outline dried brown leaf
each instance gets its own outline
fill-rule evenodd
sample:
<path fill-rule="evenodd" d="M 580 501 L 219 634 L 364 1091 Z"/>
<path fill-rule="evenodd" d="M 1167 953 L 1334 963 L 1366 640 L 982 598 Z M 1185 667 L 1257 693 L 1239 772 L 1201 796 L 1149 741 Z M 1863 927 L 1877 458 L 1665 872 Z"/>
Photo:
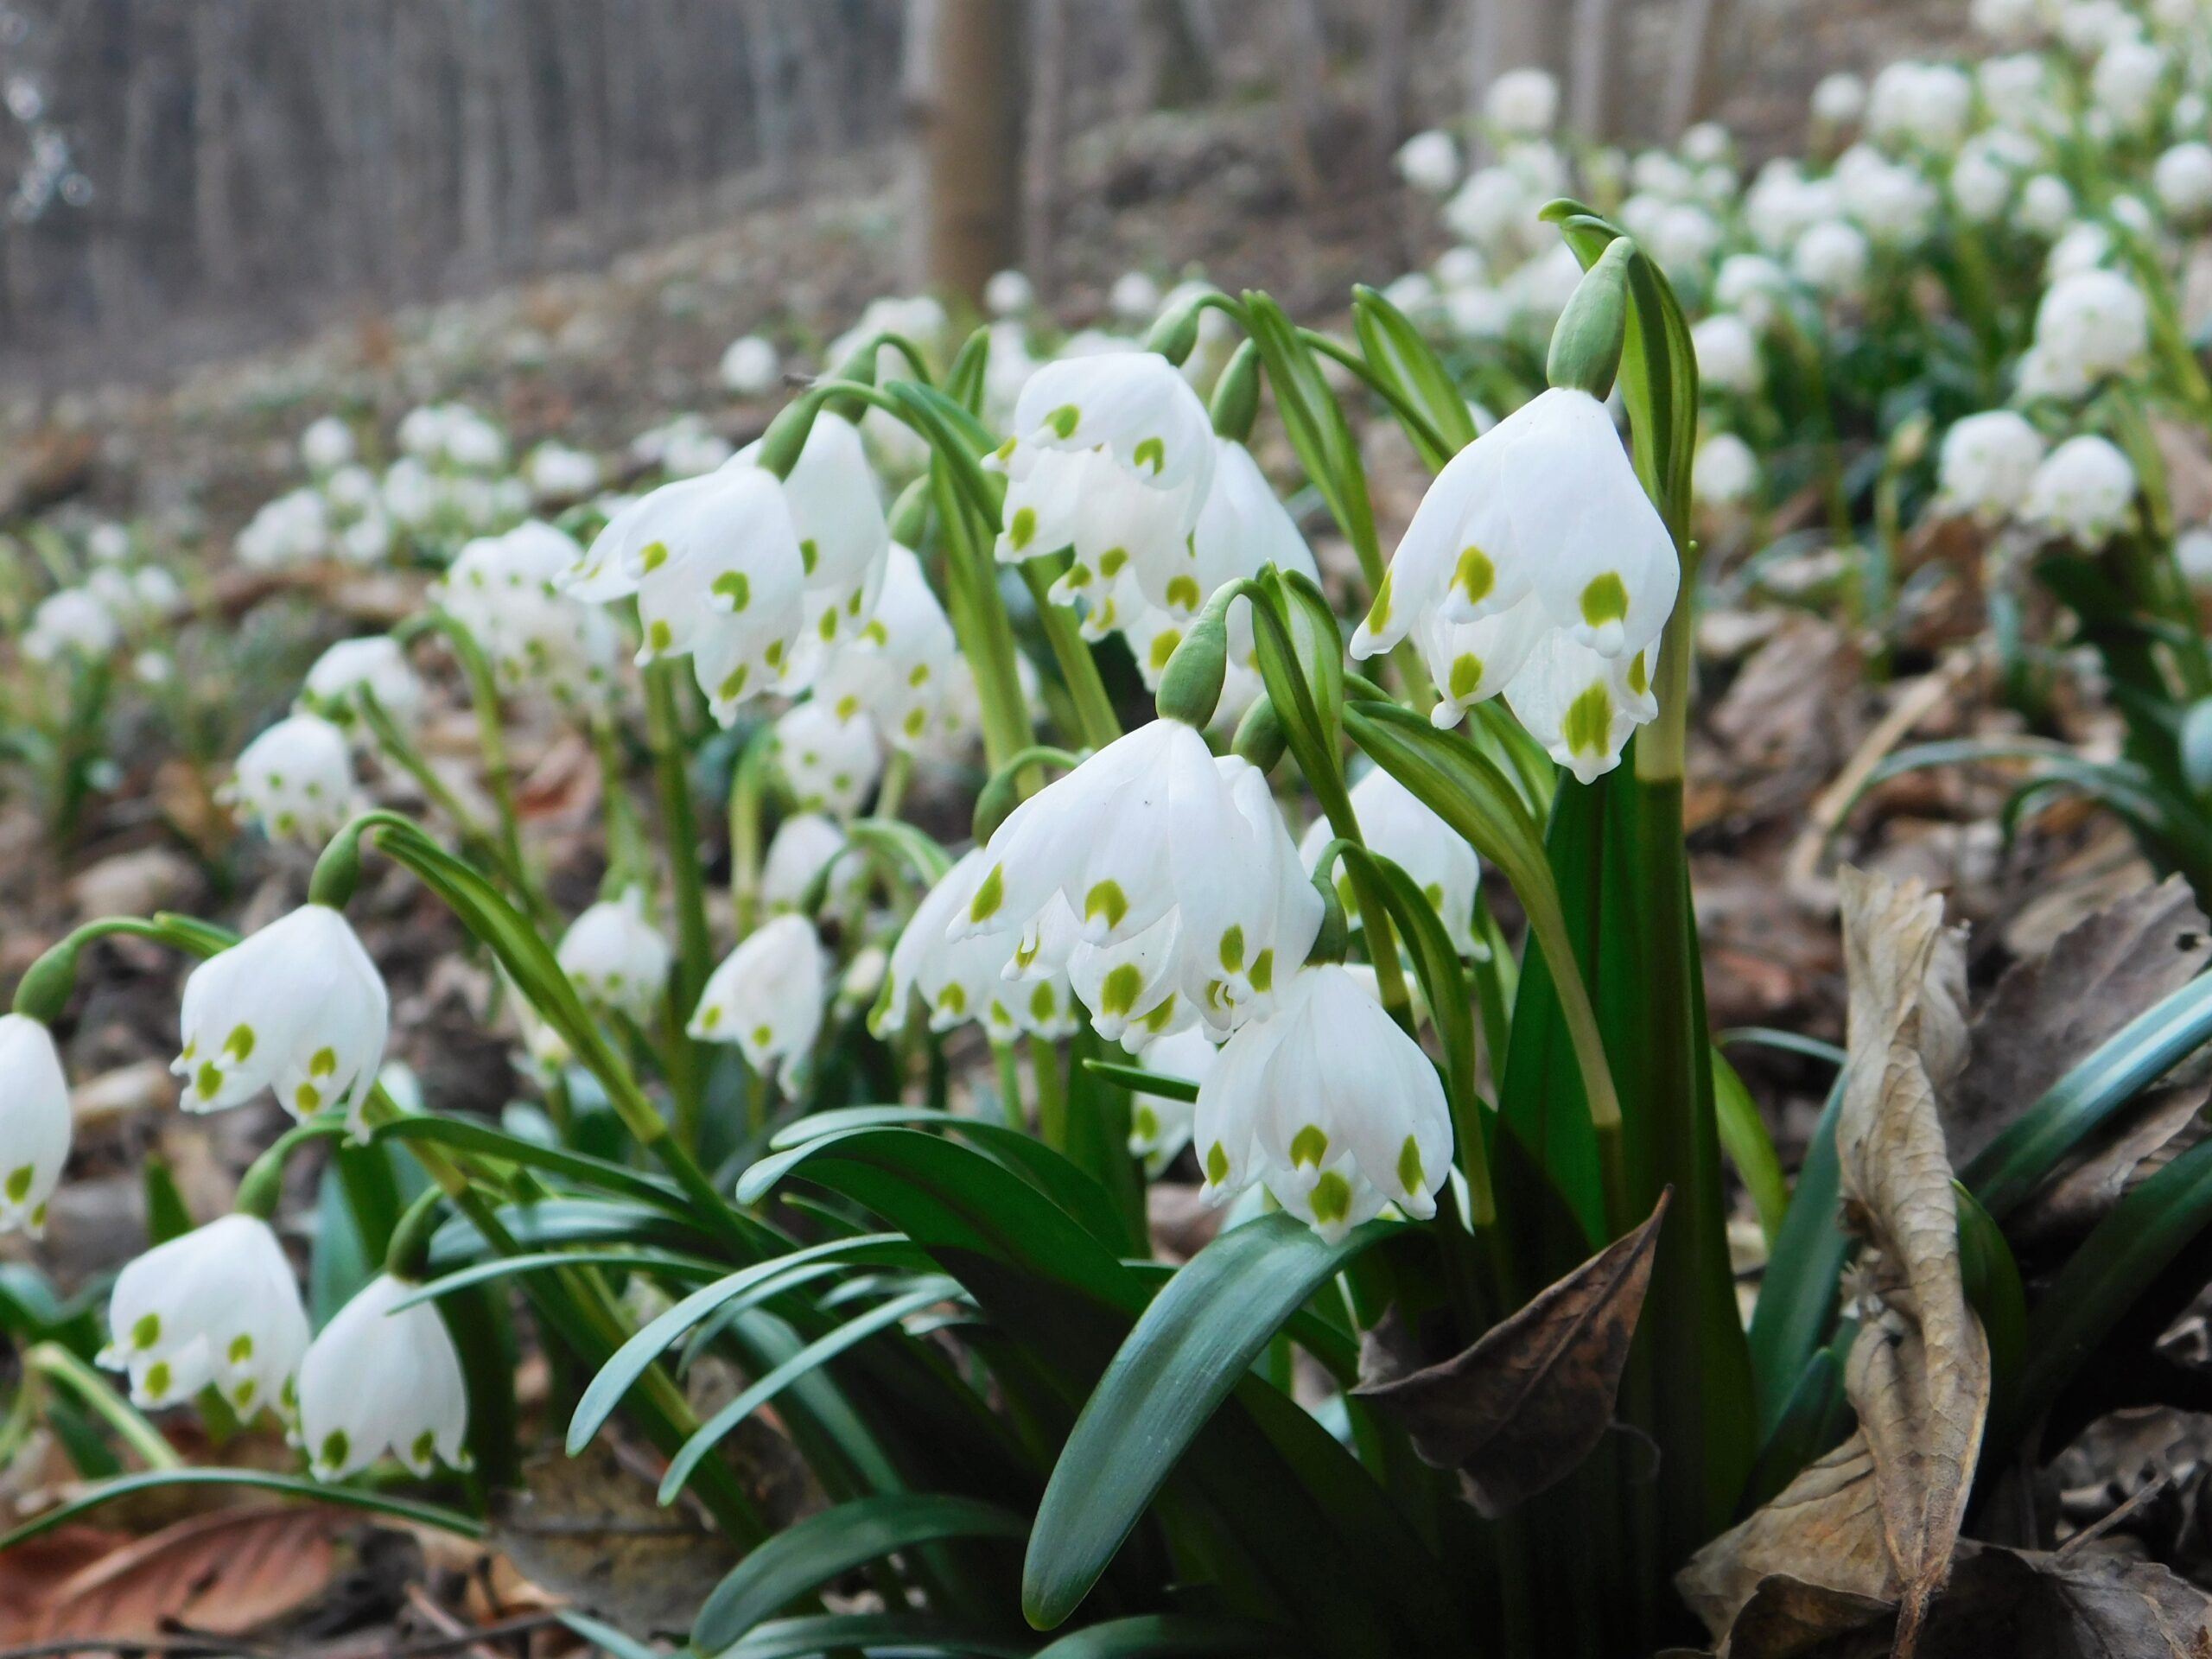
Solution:
<path fill-rule="evenodd" d="M 2080 1240 L 2137 1185 L 2202 1139 L 2206 1131 L 2201 1117 L 2208 1100 L 2208 1085 L 2201 1082 L 2155 1090 L 2145 1095 L 2139 1105 L 2088 1139 L 2056 1175 L 2006 1218 L 2005 1232 L 2016 1255 L 2024 1258 L 2032 1250 L 2056 1248 Z"/>
<path fill-rule="evenodd" d="M 150 1637 L 175 1625 L 223 1635 L 242 1635 L 305 1606 L 326 1592 L 334 1567 L 334 1534 L 350 1522 L 340 1510 L 288 1507 L 224 1510 L 189 1518 L 114 1550 L 51 1586 L 38 1599 L 32 1634 L 41 1641 L 69 1637 Z"/>
<path fill-rule="evenodd" d="M 1830 1590 L 1901 1604 L 1894 1651 L 1911 1652 L 1929 1599 L 1945 1581 L 1971 1484 L 1988 1397 L 1988 1349 L 1961 1287 L 1951 1177 L 1936 1102 L 1965 1065 L 1963 940 L 1942 925 L 1941 900 L 1915 882 L 1894 883 L 1846 868 L 1839 880 L 1849 975 L 1848 1059 L 1838 1125 L 1838 1152 L 1846 1218 L 1866 1239 L 1855 1277 L 1866 1318 L 1847 1363 L 1845 1382 L 1860 1423 L 1851 1440 L 1803 1471 L 1771 1503 L 1694 1556 L 1677 1582 L 1716 1634 L 1727 1630 L 1764 1580 L 1777 1574 Z"/>
<path fill-rule="evenodd" d="M 55 1586 L 129 1543 L 129 1535 L 72 1523 L 0 1552 L 0 1643 L 13 1646 L 34 1639 L 42 1599 Z"/>
<path fill-rule="evenodd" d="M 1433 1466 L 1459 1468 L 1473 1507 L 1488 1518 L 1502 1516 L 1573 1471 L 1611 1424 L 1619 1382 L 1649 1280 L 1653 1253 L 1671 1194 L 1668 1190 L 1646 1221 L 1542 1292 L 1461 1353 L 1442 1363 L 1362 1384 L 1358 1394 L 1406 1427 L 1418 1452 Z"/>
<path fill-rule="evenodd" d="M 2212 959 L 2212 928 L 2181 877 L 2129 893 L 2072 927 L 2043 956 L 2015 963 L 2001 978 L 1973 1022 L 1973 1059 L 1945 1105 L 1944 1124 L 1953 1158 L 1962 1162 L 1978 1152 L 2076 1063 L 2138 1015 L 2199 974 Z"/>

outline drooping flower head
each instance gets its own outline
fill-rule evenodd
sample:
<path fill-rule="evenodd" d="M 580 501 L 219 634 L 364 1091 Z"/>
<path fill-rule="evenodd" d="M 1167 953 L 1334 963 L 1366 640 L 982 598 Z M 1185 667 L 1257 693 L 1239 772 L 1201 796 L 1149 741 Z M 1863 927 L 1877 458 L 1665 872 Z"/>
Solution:
<path fill-rule="evenodd" d="M 932 1031 L 944 1032 L 970 1019 L 981 1023 L 994 1040 L 1007 1041 L 1025 1032 L 1054 1041 L 1074 1033 L 1078 1019 L 1065 966 L 1040 972 L 1033 979 L 1009 981 L 1008 970 L 1016 940 L 1005 930 L 951 939 L 947 932 L 969 907 L 977 887 L 993 864 L 985 848 L 967 852 L 924 897 L 890 953 L 887 993 L 871 1024 L 879 1035 L 904 1030 L 911 998 L 918 994 Z"/>
<path fill-rule="evenodd" d="M 357 793 L 346 735 L 341 729 L 315 715 L 300 714 L 283 719 L 255 738 L 242 752 L 224 796 L 251 814 L 272 839 L 297 840 L 316 844 L 327 840 L 347 822 L 356 809 Z"/>
<path fill-rule="evenodd" d="M 109 1306 L 110 1340 L 98 1357 L 108 1368 L 129 1371 L 133 1402 L 148 1409 L 187 1402 L 212 1384 L 235 1414 L 246 1418 L 263 1407 L 283 1409 L 297 1366 L 309 1343 L 309 1325 L 291 1267 L 268 1223 L 253 1216 L 234 1212 L 156 1247 L 127 1265 L 117 1280 Z"/>
<path fill-rule="evenodd" d="M 773 751 L 795 800 L 804 810 L 823 811 L 848 820 L 857 813 L 874 789 L 882 770 L 882 750 L 874 721 L 863 709 L 843 714 L 817 696 L 794 706 L 775 721 Z"/>
<path fill-rule="evenodd" d="M 1209 1202 L 1219 1203 L 1257 1181 L 1281 1205 L 1332 1241 L 1393 1204 L 1410 1217 L 1427 1219 L 1449 1173 L 1453 1134 L 1442 1087 L 1431 1062 L 1353 975 L 1339 965 L 1320 963 L 1293 976 L 1274 1010 L 1232 1034 L 1201 1086 L 1193 1131 Z"/>
<path fill-rule="evenodd" d="M 59 1184 L 71 1145 L 73 1121 L 66 1075 L 50 1033 L 42 1022 L 26 1014 L 0 1014 L 0 1234 L 21 1230 L 37 1238 L 43 1230 L 48 1202 Z"/>
<path fill-rule="evenodd" d="M 325 651 L 308 671 L 304 682 L 302 702 L 310 709 L 342 726 L 352 719 L 364 690 L 372 695 L 382 709 L 403 727 L 412 724 L 423 702 L 423 687 L 397 642 L 386 634 L 340 641 Z"/>
<path fill-rule="evenodd" d="M 611 620 L 601 610 L 564 594 L 558 584 L 582 556 L 575 540 L 552 524 L 530 519 L 500 536 L 480 537 L 466 544 L 434 593 L 438 603 L 467 628 L 504 683 L 510 687 L 542 687 L 563 704 L 602 702 L 612 690 L 616 637 Z"/>
<path fill-rule="evenodd" d="M 1128 1143 L 1130 1153 L 1144 1160 L 1147 1176 L 1156 1179 L 1191 1141 L 1197 1108 L 1193 1102 L 1139 1090 L 1130 1097 L 1131 1125 Z M 1161 1039 L 1144 1050 L 1147 1069 L 1164 1076 L 1179 1077 L 1203 1086 L 1211 1073 L 1219 1055 L 1218 1045 L 1204 1029 L 1196 1027 Z"/>
<path fill-rule="evenodd" d="M 737 1043 L 751 1067 L 767 1077 L 788 1077 L 792 1065 L 805 1061 L 820 1031 L 827 989 L 825 954 L 811 920 L 800 914 L 785 913 L 772 917 L 740 944 L 711 974 L 686 1029 L 696 1040 Z"/>
<path fill-rule="evenodd" d="M 814 683 L 814 696 L 843 720 L 865 712 L 887 743 L 910 752 L 925 742 L 941 718 L 959 664 L 959 643 L 912 550 L 895 543 L 890 546 L 884 582 L 870 619 L 857 636 L 832 651 Z"/>
<path fill-rule="evenodd" d="M 558 964 L 586 1001 L 642 1022 L 649 1019 L 660 1000 L 673 957 L 669 944 L 646 916 L 645 892 L 632 886 L 618 899 L 597 902 L 581 913 L 565 932 L 556 952 Z"/>
<path fill-rule="evenodd" d="M 1348 793 L 1364 843 L 1372 852 L 1400 866 L 1438 915 L 1459 954 L 1471 957 L 1478 948 L 1472 929 L 1474 904 L 1480 881 L 1480 861 L 1473 848 L 1396 778 L 1379 766 L 1370 769 Z M 1301 859 L 1308 871 L 1313 870 L 1333 833 L 1325 817 L 1310 826 L 1300 844 Z M 1349 925 L 1357 929 L 1362 923 L 1352 900 L 1349 879 L 1339 868 L 1336 880 Z"/>
<path fill-rule="evenodd" d="M 181 1052 L 170 1069 L 186 1080 L 179 1104 L 190 1112 L 236 1107 L 269 1088 L 288 1111 L 302 1119 L 342 1101 L 354 1135 L 382 1060 L 389 1028 L 389 998 L 381 976 L 343 914 L 329 906 L 309 902 L 197 966 L 186 982 L 181 1002 Z"/>
<path fill-rule="evenodd" d="M 1954 511 L 1992 522 L 2018 509 L 2025 497 L 2044 453 L 2044 441 L 2033 426 L 2015 411 L 1999 409 L 1963 417 L 1945 433 L 1939 452 L 1939 499 Z"/>
<path fill-rule="evenodd" d="M 417 1476 L 429 1474 L 439 1461 L 462 1471 L 472 1465 L 464 1445 L 469 1419 L 466 1386 L 457 1350 L 434 1303 L 394 1308 L 415 1287 L 385 1273 L 365 1286 L 311 1342 L 298 1370 L 298 1442 L 308 1452 L 311 1471 L 318 1479 L 338 1480 L 369 1465 L 388 1451 Z"/>

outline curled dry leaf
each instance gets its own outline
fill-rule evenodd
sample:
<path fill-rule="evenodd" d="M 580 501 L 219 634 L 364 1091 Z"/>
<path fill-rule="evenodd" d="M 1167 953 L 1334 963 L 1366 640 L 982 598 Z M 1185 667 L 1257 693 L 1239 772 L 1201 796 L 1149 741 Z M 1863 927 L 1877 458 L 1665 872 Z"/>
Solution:
<path fill-rule="evenodd" d="M 1563 1478 L 1584 1459 L 1613 1421 L 1615 1399 L 1649 1282 L 1656 1240 L 1672 1194 L 1667 1190 L 1648 1219 L 1484 1333 L 1475 1344 L 1447 1361 L 1408 1370 L 1370 1344 L 1362 1367 L 1373 1376 L 1357 1392 L 1407 1429 L 1419 1454 L 1434 1466 L 1459 1468 L 1473 1507 L 1488 1518 L 1501 1516 Z"/>
<path fill-rule="evenodd" d="M 1846 868 L 1839 882 L 1850 980 L 1848 1063 L 1837 1133 L 1845 1219 L 1865 1240 L 1855 1277 L 1862 1325 L 1846 1365 L 1846 1387 L 1860 1423 L 1850 1440 L 1806 1469 L 1767 1506 L 1694 1556 L 1677 1582 L 1715 1634 L 1727 1630 L 1764 1580 L 1777 1574 L 1854 1596 L 1900 1604 L 1894 1651 L 1910 1653 L 1930 1598 L 1944 1584 L 1972 1481 L 1988 1399 L 1988 1347 L 1962 1288 L 1950 1169 L 1937 1109 L 1938 1094 L 1955 1083 L 1966 1059 L 1963 940 L 1942 926 L 1941 901 L 1916 882 L 1893 883 Z"/>
<path fill-rule="evenodd" d="M 219 1635 L 240 1636 L 304 1607 L 323 1593 L 331 1582 L 334 1563 L 334 1535 L 350 1521 L 340 1510 L 286 1507 L 223 1510 L 188 1518 L 106 1554 L 35 1593 L 29 1635 L 48 1641 L 69 1637 L 152 1637 L 177 1625 Z"/>

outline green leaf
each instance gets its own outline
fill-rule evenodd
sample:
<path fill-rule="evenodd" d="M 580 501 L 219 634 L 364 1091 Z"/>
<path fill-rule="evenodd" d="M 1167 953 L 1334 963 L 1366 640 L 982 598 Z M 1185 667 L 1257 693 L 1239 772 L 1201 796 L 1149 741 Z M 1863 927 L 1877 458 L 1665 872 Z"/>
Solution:
<path fill-rule="evenodd" d="M 655 1205 L 688 1217 L 686 1201 L 673 1182 L 611 1161 L 508 1134 L 472 1119 L 423 1114 L 406 1116 L 378 1127 L 373 1137 L 378 1141 L 425 1141 L 565 1178 L 597 1190 Z M 776 1241 L 763 1230 L 763 1247 L 773 1248 Z"/>
<path fill-rule="evenodd" d="M 493 1259 L 474 1264 L 417 1286 L 394 1304 L 392 1312 L 423 1302 L 441 1300 L 480 1285 L 530 1273 L 588 1267 L 650 1272 L 677 1278 L 705 1279 L 726 1272 L 726 1264 L 662 1252 L 625 1249 L 543 1251 Z"/>
<path fill-rule="evenodd" d="M 911 1612 L 826 1615 L 774 1621 L 757 1626 L 752 1635 L 717 1655 L 717 1659 L 808 1659 L 811 1656 L 866 1654 L 885 1656 L 944 1656 L 946 1659 L 1024 1659 L 1030 1650 L 1027 1645 L 957 1626 L 934 1615 Z"/>
<path fill-rule="evenodd" d="M 1274 299 L 1249 290 L 1243 296 L 1250 335 L 1262 353 L 1279 416 L 1300 461 L 1353 548 L 1370 594 L 1381 584 L 1384 566 L 1359 451 L 1340 405 L 1298 329 Z"/>
<path fill-rule="evenodd" d="M 607 1623 L 572 1610 L 559 1610 L 555 1616 L 561 1624 L 606 1653 L 612 1659 L 668 1659 L 668 1656 L 660 1649 L 632 1638 Z"/>
<path fill-rule="evenodd" d="M 2025 1357 L 2026 1306 L 2021 1276 L 2009 1245 L 1997 1224 L 1962 1184 L 1954 1180 L 1962 1284 L 1967 1296 L 1983 1325 L 1990 1354 L 1992 1413 L 2000 1416 L 2020 1377 Z"/>
<path fill-rule="evenodd" d="M 639 1249 L 655 1243 L 674 1246 L 697 1245 L 702 1235 L 663 1210 L 622 1201 L 576 1198 L 547 1198 L 531 1203 L 500 1205 L 495 1215 L 518 1245 L 540 1248 L 607 1241 Z M 435 1268 L 476 1260 L 491 1248 L 474 1223 L 465 1216 L 454 1216 L 441 1224 L 430 1241 L 428 1261 Z"/>
<path fill-rule="evenodd" d="M 1186 1447 L 1288 1317 L 1350 1261 L 1389 1230 L 1389 1224 L 1368 1224 L 1332 1245 L 1292 1217 L 1279 1213 L 1222 1233 L 1178 1273 L 1142 1315 L 1086 1404 L 1057 1464 L 1038 1511 L 1025 1569 L 1022 1607 L 1032 1625 L 1047 1630 L 1063 1622 L 1089 1593 Z"/>
<path fill-rule="evenodd" d="M 302 1478 L 244 1469 L 188 1468 L 130 1474 L 102 1484 L 0 1535 L 0 1551 L 61 1526 L 108 1503 L 143 1491 L 176 1486 L 233 1486 L 270 1491 L 322 1503 L 365 1510 L 474 1540 L 483 1536 L 484 1528 L 473 1518 L 442 1507 L 355 1487 L 325 1484 Z"/>
<path fill-rule="evenodd" d="M 963 1497 L 920 1493 L 887 1493 L 843 1503 L 804 1519 L 758 1547 L 721 1581 L 701 1608 L 692 1631 L 693 1645 L 705 1653 L 719 1653 L 778 1611 L 854 1567 L 915 1546 L 953 1538 L 1019 1539 L 1028 1531 L 1024 1518 L 995 1505 Z"/>
<path fill-rule="evenodd" d="M 772 1402 L 784 1389 L 860 1342 L 912 1313 L 959 1294 L 958 1282 L 949 1279 L 925 1280 L 921 1287 L 878 1306 L 810 1343 L 795 1356 L 754 1381 L 696 1430 L 672 1458 L 660 1486 L 660 1502 L 672 1503 L 703 1458 L 746 1417 Z"/>
<path fill-rule="evenodd" d="M 1711 1053 L 1718 1129 L 1722 1145 L 1753 1201 L 1770 1253 L 1777 1240 L 1789 1203 L 1789 1191 L 1777 1156 L 1755 1102 L 1739 1077 L 1716 1045 Z"/>
<path fill-rule="evenodd" d="M 2058 1080 L 2034 1104 L 1969 1161 L 1961 1177 L 1984 1209 L 2000 1223 L 2037 1189 L 2083 1138 L 2212 1036 L 2212 976 L 2203 976 L 2184 986 L 2134 1019 Z"/>
<path fill-rule="evenodd" d="M 617 1350 L 587 1387 L 571 1418 L 566 1446 L 572 1457 L 582 1450 L 655 1360 L 690 1328 L 755 1287 L 772 1283 L 808 1264 L 826 1262 L 897 1262 L 912 1257 L 912 1249 L 896 1235 L 879 1234 L 829 1241 L 741 1268 L 685 1297 L 646 1324 Z"/>
<path fill-rule="evenodd" d="M 1439 471 L 1452 455 L 1475 441 L 1475 423 L 1454 379 L 1417 328 L 1381 293 L 1363 284 L 1353 289 L 1354 327 L 1370 368 L 1391 380 L 1404 397 L 1421 410 L 1430 429 L 1427 434 L 1410 425 L 1405 427 L 1431 471 Z M 1430 439 L 1440 441 L 1440 448 L 1432 444 Z"/>
<path fill-rule="evenodd" d="M 1177 1614 L 1146 1614 L 1101 1622 L 1071 1632 L 1036 1650 L 1032 1659 L 1156 1659 L 1160 1656 L 1283 1652 L 1290 1644 L 1285 1632 L 1228 1620 Z"/>
<path fill-rule="evenodd" d="M 1822 1345 L 1834 1311 L 1839 1280 L 1851 1242 L 1840 1225 L 1840 1170 L 1835 1141 L 1841 1102 L 1841 1079 L 1839 1076 L 1815 1129 L 1789 1205 L 1773 1247 L 1750 1325 L 1749 1340 L 1761 1433 L 1770 1437 L 1776 1431 L 1807 1368 Z"/>
<path fill-rule="evenodd" d="M 166 1162 L 158 1154 L 149 1154 L 144 1160 L 143 1175 L 147 1215 L 147 1231 L 149 1243 L 156 1245 L 176 1239 L 194 1230 L 194 1222 Z"/>
<path fill-rule="evenodd" d="M 1198 1096 L 1199 1084 L 1191 1080 L 1148 1071 L 1140 1066 L 1094 1058 L 1082 1061 L 1084 1070 L 1131 1090 L 1186 1103 L 1195 1103 Z"/>

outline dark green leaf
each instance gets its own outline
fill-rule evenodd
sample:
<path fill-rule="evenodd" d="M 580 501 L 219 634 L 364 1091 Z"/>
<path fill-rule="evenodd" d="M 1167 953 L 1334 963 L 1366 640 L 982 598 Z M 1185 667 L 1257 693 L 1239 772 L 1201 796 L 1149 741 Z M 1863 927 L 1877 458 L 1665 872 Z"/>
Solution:
<path fill-rule="evenodd" d="M 107 1503 L 143 1491 L 174 1486 L 233 1486 L 270 1491 L 318 1503 L 361 1509 L 468 1538 L 481 1537 L 483 1528 L 472 1517 L 435 1505 L 350 1486 L 321 1483 L 302 1478 L 244 1469 L 185 1468 L 137 1472 L 102 1484 L 0 1535 L 0 1551 L 63 1525 Z"/>

